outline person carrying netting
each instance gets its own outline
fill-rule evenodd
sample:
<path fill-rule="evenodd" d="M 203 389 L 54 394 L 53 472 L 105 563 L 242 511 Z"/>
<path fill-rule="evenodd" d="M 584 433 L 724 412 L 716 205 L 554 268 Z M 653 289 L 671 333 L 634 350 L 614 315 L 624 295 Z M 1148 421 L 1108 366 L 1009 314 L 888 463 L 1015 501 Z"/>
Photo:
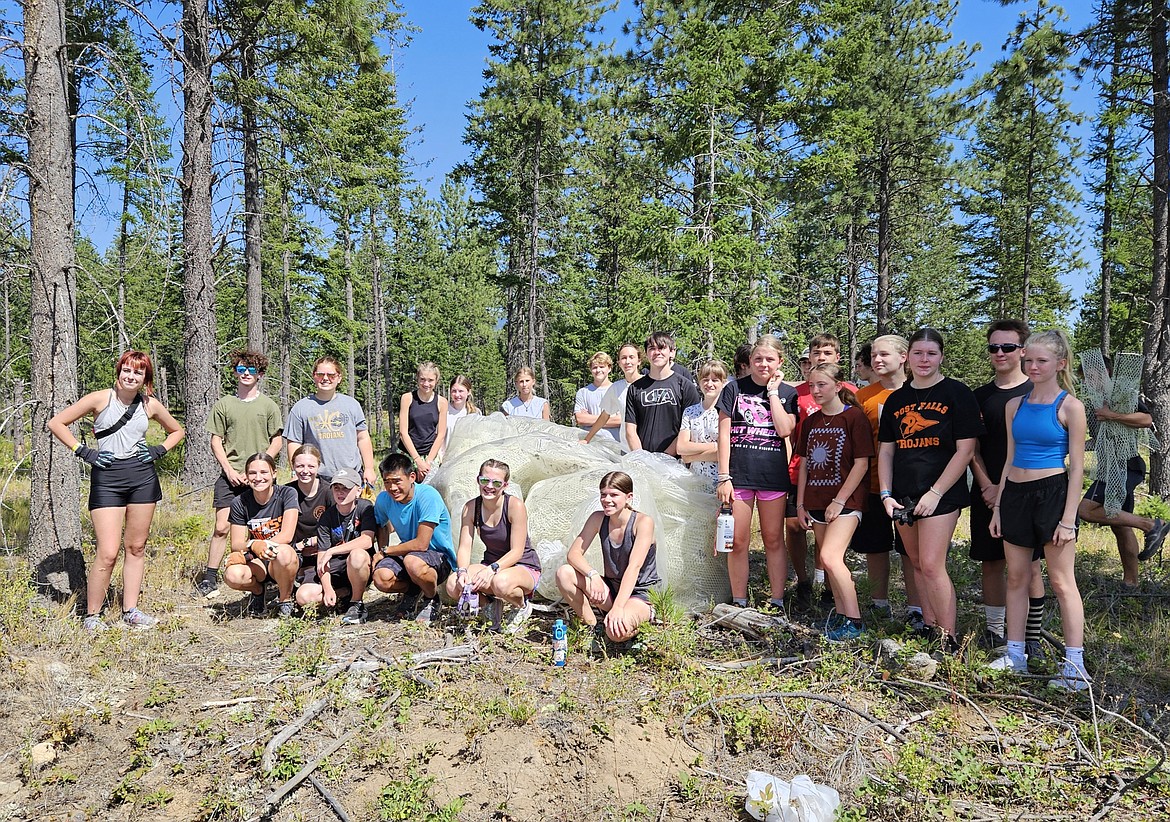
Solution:
<path fill-rule="evenodd" d="M 1109 526 L 1114 533 L 1123 569 L 1123 585 L 1129 589 L 1138 585 L 1138 563 L 1154 555 L 1162 546 L 1170 529 L 1170 521 L 1135 515 L 1135 489 L 1145 478 L 1146 466 L 1138 447 L 1143 434 L 1152 438 L 1153 419 L 1138 393 L 1144 357 L 1131 353 L 1119 353 L 1112 364 L 1098 348 L 1080 354 L 1086 404 L 1091 410 L 1088 420 L 1096 457 L 1091 484 L 1078 508 L 1078 515 L 1082 521 Z M 1139 552 L 1135 528 L 1145 533 L 1145 547 Z"/>

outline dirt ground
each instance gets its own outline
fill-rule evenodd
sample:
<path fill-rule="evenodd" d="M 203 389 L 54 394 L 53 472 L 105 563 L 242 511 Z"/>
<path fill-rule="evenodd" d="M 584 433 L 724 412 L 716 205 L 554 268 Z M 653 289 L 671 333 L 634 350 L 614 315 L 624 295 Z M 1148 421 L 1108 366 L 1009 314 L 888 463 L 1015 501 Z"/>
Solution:
<path fill-rule="evenodd" d="M 549 626 L 560 610 L 539 612 L 524 635 L 503 637 L 449 618 L 441 628 L 397 620 L 391 598 L 369 595 L 370 622 L 344 627 L 335 616 L 286 620 L 246 618 L 243 597 L 224 589 L 215 600 L 199 600 L 176 588 L 149 592 L 143 605 L 163 617 L 159 628 L 87 635 L 65 606 L 28 605 L 26 616 L 0 613 L 0 752 L 0 820 L 341 820 L 324 793 L 352 820 L 743 820 L 744 777 L 753 767 L 785 778 L 804 772 L 842 792 L 842 819 L 1170 819 L 1170 785 L 1160 741 L 1170 709 L 1164 691 L 1098 694 L 1099 703 L 1045 692 L 1044 680 L 1006 681 L 985 676 L 979 650 L 945 662 L 928 682 L 902 663 L 921 646 L 911 642 L 893 662 L 875 663 L 874 643 L 898 625 L 877 626 L 874 637 L 848 645 L 826 645 L 817 635 L 818 610 L 753 636 L 718 626 L 710 615 L 676 618 L 648 630 L 643 649 L 592 653 L 587 633 L 573 630 L 567 666 L 552 667 Z M 265 761 L 265 749 L 274 736 L 321 699 L 323 709 Z M 339 745 L 300 785 L 271 805 L 271 793 L 332 745 Z M 450 660 L 413 657 L 445 648 Z"/>

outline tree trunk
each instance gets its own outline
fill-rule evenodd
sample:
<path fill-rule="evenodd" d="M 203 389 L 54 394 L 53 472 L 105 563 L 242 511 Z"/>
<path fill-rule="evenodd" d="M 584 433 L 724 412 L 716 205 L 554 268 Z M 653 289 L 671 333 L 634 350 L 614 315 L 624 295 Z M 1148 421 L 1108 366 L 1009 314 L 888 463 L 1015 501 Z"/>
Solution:
<path fill-rule="evenodd" d="M 65 449 L 55 444 L 45 425 L 50 417 L 77 398 L 77 335 L 73 176 L 70 121 L 66 88 L 65 6 L 59 1 L 24 4 L 24 60 L 26 73 L 29 201 L 31 224 L 30 263 L 30 369 L 32 376 L 32 460 L 29 507 L 30 521 L 28 559 L 36 586 L 58 600 L 85 588 L 85 566 L 81 550 L 80 475 L 77 460 Z"/>
<path fill-rule="evenodd" d="M 286 418 L 291 406 L 291 369 L 293 334 L 293 323 L 290 275 L 291 263 L 291 250 L 289 246 L 289 227 L 290 211 L 287 181 L 281 183 L 280 203 L 281 223 L 281 263 L 282 271 L 281 314 L 282 320 L 279 351 L 280 363 L 280 404 L 282 418 Z"/>
<path fill-rule="evenodd" d="M 1168 190 L 1170 186 L 1170 67 L 1168 60 L 1166 0 L 1152 0 L 1150 33 L 1151 37 L 1153 100 L 1152 118 L 1154 175 L 1152 192 L 1153 208 L 1153 258 L 1150 300 L 1152 309 L 1144 340 L 1144 389 L 1157 431 L 1163 439 L 1170 437 L 1170 285 L 1167 275 L 1168 247 L 1170 243 L 1170 209 L 1168 205 Z M 1151 455 L 1149 485 L 1151 492 L 1165 497 L 1170 492 L 1170 460 L 1165 459 L 1162 452 L 1155 450 Z"/>
<path fill-rule="evenodd" d="M 182 22 L 184 66 L 183 81 L 184 126 L 182 172 L 184 282 L 183 287 L 184 321 L 184 352 L 183 383 L 185 391 L 186 428 L 193 433 L 185 444 L 184 482 L 199 489 L 212 483 L 217 468 L 203 432 L 213 404 L 219 393 L 218 379 L 215 306 L 216 294 L 212 258 L 212 98 L 208 0 L 184 0 Z"/>
<path fill-rule="evenodd" d="M 389 409 L 392 415 L 394 407 L 389 391 L 389 383 L 385 374 L 385 367 L 388 357 L 386 349 L 386 312 L 382 281 L 382 247 L 378 237 L 376 211 L 371 207 L 370 214 L 371 274 L 371 289 L 373 320 L 373 362 L 369 371 L 369 382 L 371 386 L 371 394 L 368 406 L 373 412 L 374 422 L 371 435 L 376 443 L 384 442 L 383 409 Z M 441 392 L 441 385 L 435 388 Z"/>
<path fill-rule="evenodd" d="M 893 179 L 891 149 L 887 140 L 882 139 L 880 149 L 878 191 L 877 196 L 878 221 L 877 244 L 876 334 L 880 336 L 888 333 L 891 313 L 890 298 L 891 289 L 890 252 L 892 242 L 891 231 L 891 219 Z"/>
<path fill-rule="evenodd" d="M 241 122 L 243 153 L 243 173 L 245 220 L 245 235 L 244 256 L 246 276 L 246 306 L 248 347 L 253 351 L 265 351 L 263 319 L 262 264 L 261 255 L 263 210 L 260 174 L 259 128 L 256 102 L 253 97 L 253 82 L 255 75 L 255 45 L 249 41 L 241 44 L 241 86 L 243 90 L 241 105 Z"/>

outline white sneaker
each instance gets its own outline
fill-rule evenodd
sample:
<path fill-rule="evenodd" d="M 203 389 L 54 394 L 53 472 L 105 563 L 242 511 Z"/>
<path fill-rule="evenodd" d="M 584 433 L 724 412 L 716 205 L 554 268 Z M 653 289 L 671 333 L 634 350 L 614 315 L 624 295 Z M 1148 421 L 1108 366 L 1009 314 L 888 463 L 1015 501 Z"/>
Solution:
<path fill-rule="evenodd" d="M 1000 671 L 1004 671 L 1019 674 L 1025 674 L 1028 672 L 1026 656 L 1024 657 L 1015 658 L 1005 653 L 988 663 L 986 667 L 991 670 Z"/>
<path fill-rule="evenodd" d="M 504 626 L 504 631 L 508 634 L 515 634 L 521 631 L 533 613 L 533 606 L 530 598 L 525 598 L 523 605 L 518 608 L 513 609 L 509 615 Z"/>
<path fill-rule="evenodd" d="M 99 633 L 109 630 L 110 626 L 102 619 L 101 615 L 87 615 L 83 620 L 83 626 L 85 630 L 91 633 Z"/>
<path fill-rule="evenodd" d="M 1076 692 L 1087 690 L 1090 686 L 1092 679 L 1084 669 L 1066 659 L 1062 662 L 1060 673 L 1048 683 L 1050 688 Z"/>

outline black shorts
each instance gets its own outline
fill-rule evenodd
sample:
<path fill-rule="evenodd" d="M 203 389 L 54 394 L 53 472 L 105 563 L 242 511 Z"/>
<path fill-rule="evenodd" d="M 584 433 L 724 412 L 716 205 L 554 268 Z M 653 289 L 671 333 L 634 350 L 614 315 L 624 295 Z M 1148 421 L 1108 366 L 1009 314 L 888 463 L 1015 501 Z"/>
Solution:
<path fill-rule="evenodd" d="M 891 520 L 883 506 L 879 495 L 870 493 L 868 503 L 868 507 L 854 533 L 849 546 L 854 552 L 862 554 L 875 554 L 888 553 L 893 549 L 905 556 L 905 547 Z"/>
<path fill-rule="evenodd" d="M 796 493 L 786 493 L 786 503 L 785 518 L 798 518 L 798 511 L 796 505 Z"/>
<path fill-rule="evenodd" d="M 92 468 L 88 504 L 89 511 L 101 508 L 123 507 L 133 504 L 156 504 L 162 499 L 161 485 L 154 464 L 140 462 L 135 456 L 116 460 L 106 468 Z"/>
<path fill-rule="evenodd" d="M 348 555 L 333 555 L 329 560 L 326 571 L 329 576 L 335 590 L 342 588 L 349 589 L 350 585 L 347 570 Z M 301 557 L 301 567 L 298 573 L 298 584 L 320 584 L 320 579 L 317 573 L 317 555 L 315 554 L 310 557 Z"/>
<path fill-rule="evenodd" d="M 1063 473 L 1036 480 L 1020 483 L 1007 481 L 1000 499 L 1000 523 L 1004 542 L 1033 551 L 1033 560 L 1042 557 L 1044 546 L 1051 541 L 1057 526 L 1063 516 L 1068 488 L 1068 475 Z"/>
<path fill-rule="evenodd" d="M 648 593 L 650 587 L 642 586 L 635 586 L 630 595 L 631 598 L 638 599 L 647 603 L 651 602 Z M 611 599 L 616 599 L 621 583 L 621 579 L 613 579 L 602 577 L 603 582 L 605 583 L 610 593 Z"/>
<path fill-rule="evenodd" d="M 437 573 L 438 584 L 442 584 L 451 571 L 451 567 L 448 557 L 444 552 L 433 549 L 419 552 L 413 552 L 412 555 L 422 560 Z M 404 559 L 406 555 L 399 555 L 395 556 L 384 556 L 376 562 L 375 569 L 389 569 L 398 580 L 407 582 L 411 581 L 408 573 L 405 572 Z"/>
<path fill-rule="evenodd" d="M 237 486 L 233 486 L 222 472 L 215 482 L 213 492 L 213 505 L 214 509 L 219 510 L 229 508 L 237 497 L 251 487 L 246 483 Z"/>
<path fill-rule="evenodd" d="M 990 562 L 1001 561 L 1005 559 L 1003 543 L 1003 539 L 991 537 L 990 528 L 992 512 L 984 503 L 980 494 L 972 493 L 973 498 L 970 508 L 970 521 L 971 539 L 969 553 L 970 559 L 981 562 Z"/>
<path fill-rule="evenodd" d="M 1123 512 L 1133 513 L 1135 506 L 1135 490 L 1145 478 L 1144 470 L 1140 472 L 1133 470 L 1127 470 L 1126 483 L 1126 495 L 1122 507 Z M 1104 506 L 1105 498 L 1105 484 L 1099 479 L 1090 485 L 1085 494 L 1083 499 L 1096 502 Z"/>
<path fill-rule="evenodd" d="M 827 509 L 814 509 L 806 511 L 814 523 L 823 525 L 827 524 L 825 517 Z M 860 522 L 863 518 L 863 512 L 857 509 L 844 507 L 838 515 L 838 518 L 850 516 L 854 517 Z"/>

